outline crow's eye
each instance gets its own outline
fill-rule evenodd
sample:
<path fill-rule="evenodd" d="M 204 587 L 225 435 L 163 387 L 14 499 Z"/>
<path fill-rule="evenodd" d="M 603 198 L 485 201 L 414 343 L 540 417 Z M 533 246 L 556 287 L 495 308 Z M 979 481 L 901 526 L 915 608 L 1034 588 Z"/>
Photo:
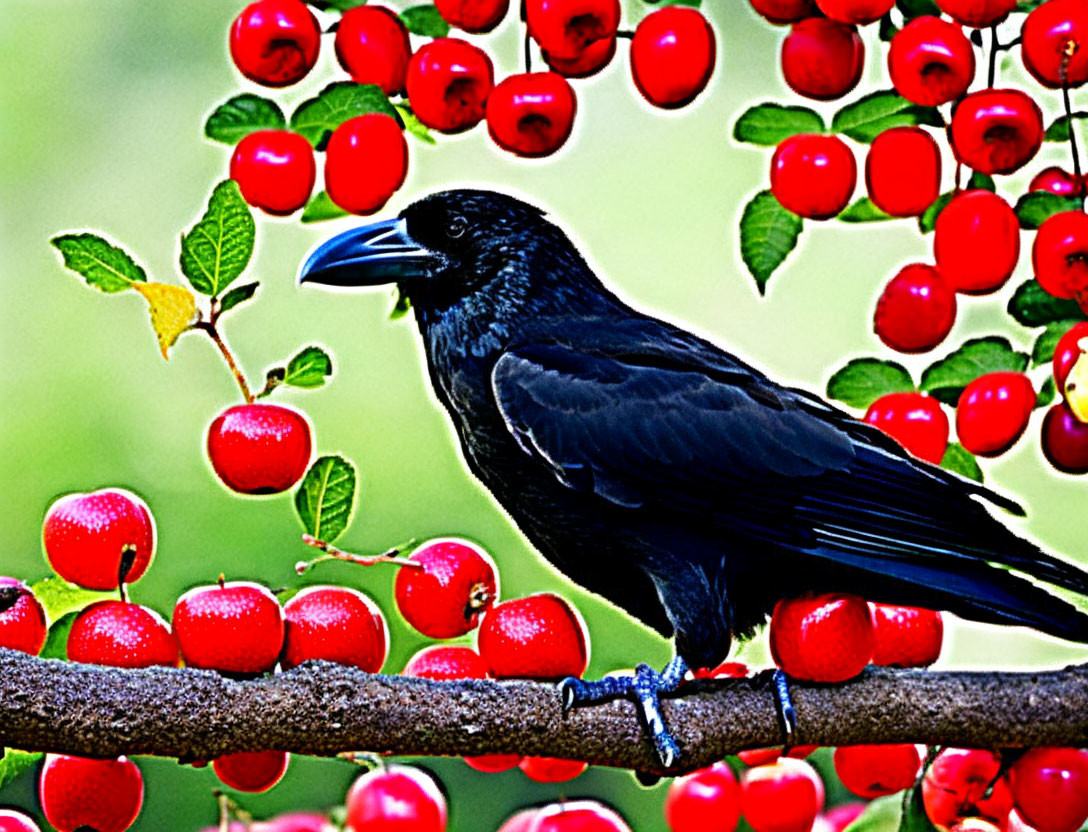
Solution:
<path fill-rule="evenodd" d="M 448 236 L 453 239 L 460 238 L 466 232 L 468 225 L 467 221 L 462 215 L 454 215 L 449 221 L 447 232 Z"/>

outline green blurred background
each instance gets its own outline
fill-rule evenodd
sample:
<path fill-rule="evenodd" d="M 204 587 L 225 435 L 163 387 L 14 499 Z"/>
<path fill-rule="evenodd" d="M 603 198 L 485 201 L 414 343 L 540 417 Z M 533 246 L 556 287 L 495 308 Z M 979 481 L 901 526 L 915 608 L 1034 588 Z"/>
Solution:
<path fill-rule="evenodd" d="M 202 120 L 215 105 L 244 88 L 274 96 L 287 110 L 340 74 L 328 42 L 314 72 L 294 89 L 269 92 L 243 82 L 227 57 L 226 33 L 241 1 L 0 0 L 0 355 L 0 517 L 0 572 L 32 580 L 47 574 L 39 540 L 42 514 L 56 495 L 117 485 L 146 497 L 158 522 L 159 548 L 150 573 L 131 591 L 135 599 L 168 614 L 181 591 L 218 575 L 298 586 L 291 564 L 305 555 L 289 495 L 242 500 L 219 486 L 205 461 L 202 436 L 212 416 L 238 399 L 238 391 L 207 339 L 188 334 L 163 362 L 138 295 L 100 296 L 63 268 L 47 240 L 60 231 L 95 229 L 126 245 L 155 281 L 177 281 L 178 234 L 197 218 L 214 183 L 226 175 L 229 149 L 202 140 Z M 512 190 L 551 210 L 616 289 L 634 303 L 706 334 L 785 381 L 819 391 L 832 370 L 858 354 L 887 354 L 871 332 L 872 305 L 881 285 L 905 261 L 929 258 L 929 241 L 907 220 L 872 228 L 810 223 L 799 247 L 761 300 L 739 260 L 736 225 L 744 200 L 766 184 L 770 152 L 731 142 L 731 123 L 753 99 L 792 100 L 778 76 L 776 50 L 781 31 L 762 23 L 742 0 L 714 0 L 706 10 L 719 35 L 718 66 L 710 88 L 693 106 L 675 113 L 656 112 L 641 100 L 628 77 L 625 48 L 600 76 L 576 84 L 579 106 L 574 137 L 554 159 L 527 162 L 500 154 L 481 129 L 427 146 L 411 138 L 409 180 L 382 214 L 394 213 L 420 194 L 457 184 Z M 246 276 L 262 281 L 257 301 L 231 314 L 224 330 L 252 381 L 308 343 L 323 344 L 334 356 L 336 376 L 327 389 L 279 395 L 310 414 L 319 452 L 341 452 L 357 462 L 362 482 L 354 523 L 341 544 L 357 551 L 377 551 L 411 537 L 457 534 L 483 542 L 501 566 L 503 595 L 511 597 L 543 589 L 559 590 L 575 601 L 588 621 L 592 642 L 590 677 L 643 660 L 663 665 L 670 646 L 598 599 L 580 592 L 538 558 L 495 503 L 465 472 L 446 420 L 426 385 L 412 319 L 390 322 L 393 299 L 386 291 L 347 297 L 294 286 L 297 265 L 314 242 L 353 223 L 349 219 L 312 227 L 266 218 L 258 223 L 258 252 Z M 449 791 L 452 831 L 492 830 L 516 807 L 557 797 L 597 796 L 619 807 L 637 832 L 661 832 L 663 788 L 641 790 L 627 773 L 596 769 L 568 784 L 538 786 L 519 774 L 477 775 L 457 760 L 427 760 Z M 1038 450 L 1038 413 L 1026 439 L 1002 459 L 983 464 L 992 483 L 1026 502 L 1031 518 L 1017 526 L 1056 552 L 1082 559 L 1088 520 L 1081 481 L 1051 473 Z M 158 760 L 140 760 L 148 783 L 145 809 L 134 830 L 193 830 L 214 820 L 213 775 Z M 1025 632 L 952 624 L 942 666 L 1050 666 L 1081 659 L 1084 651 Z M 255 814 L 337 804 L 356 771 L 349 763 L 297 759 L 282 784 L 266 795 L 241 798 Z M 385 669 L 396 672 L 424 640 L 402 624 L 390 600 L 391 569 L 336 565 L 318 567 L 304 580 L 358 585 L 378 598 L 391 622 L 393 647 Z M 1028 274 L 1026 261 L 1007 289 L 990 298 L 965 298 L 949 346 L 969 336 L 1004 330 L 1023 345 L 1031 334 L 1008 327 L 1003 311 L 1008 294 Z M 521 34 L 514 14 L 485 42 L 501 75 L 517 70 Z M 30 775 L 0 791 L 0 801 L 37 810 Z M 1027 172 L 1009 179 L 1002 192 L 1016 195 L 1046 159 L 1064 160 L 1062 148 L 1049 147 Z M 867 89 L 889 86 L 871 31 Z M 766 660 L 761 639 L 741 653 L 756 665 Z M 633 25 L 647 7 L 630 5 L 625 18 Z M 923 357 L 903 361 L 917 372 L 929 362 Z M 1016 65 L 1002 77 L 1023 81 Z"/>

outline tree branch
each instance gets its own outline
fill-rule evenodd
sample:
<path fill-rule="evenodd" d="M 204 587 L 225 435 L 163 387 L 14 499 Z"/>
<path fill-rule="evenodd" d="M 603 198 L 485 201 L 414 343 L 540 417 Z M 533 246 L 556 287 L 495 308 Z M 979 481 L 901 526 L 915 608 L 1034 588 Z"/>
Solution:
<path fill-rule="evenodd" d="M 579 759 L 592 763 L 662 773 L 630 702 L 619 701 L 563 715 L 555 686 L 523 681 L 437 681 L 372 674 L 330 663 L 309 663 L 280 675 L 238 682 L 208 671 L 159 668 L 123 670 L 36 658 L 0 649 L 0 746 L 103 757 L 137 753 L 204 761 L 230 752 L 275 749 L 320 756 L 361 750 L 400 755 L 469 755 L 511 753 Z M 854 681 L 834 686 L 793 683 L 800 741 L 824 746 L 894 741 L 990 748 L 1045 745 L 1088 746 L 1088 664 L 1048 673 L 938 672 L 870 668 Z M 664 715 L 680 745 L 682 770 L 698 768 L 739 750 L 781 743 L 767 672 L 750 679 L 696 681 L 662 704 Z"/>

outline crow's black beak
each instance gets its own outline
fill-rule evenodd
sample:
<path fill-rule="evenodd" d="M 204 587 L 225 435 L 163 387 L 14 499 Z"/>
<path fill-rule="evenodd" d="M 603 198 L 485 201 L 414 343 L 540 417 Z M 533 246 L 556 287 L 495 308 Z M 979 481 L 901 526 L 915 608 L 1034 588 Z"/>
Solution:
<path fill-rule="evenodd" d="M 310 282 L 338 286 L 370 286 L 429 276 L 442 261 L 442 256 L 416 243 L 407 233 L 405 219 L 398 218 L 371 224 L 344 232 L 320 244 L 307 258 L 300 271 L 299 283 Z"/>

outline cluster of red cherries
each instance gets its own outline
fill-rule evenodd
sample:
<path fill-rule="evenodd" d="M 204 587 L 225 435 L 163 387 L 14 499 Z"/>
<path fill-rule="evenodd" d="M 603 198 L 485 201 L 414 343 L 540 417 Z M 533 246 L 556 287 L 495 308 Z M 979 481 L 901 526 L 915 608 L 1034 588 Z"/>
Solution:
<path fill-rule="evenodd" d="M 912 263 L 902 267 L 881 291 L 874 313 L 874 332 L 889 347 L 903 353 L 925 353 L 944 341 L 956 320 L 958 295 L 987 295 L 1003 288 L 1019 262 L 1021 222 L 1011 204 L 994 191 L 992 176 L 1018 172 L 1035 157 L 1045 139 L 1043 113 L 1033 97 L 1021 89 L 995 87 L 996 54 L 1017 44 L 1024 68 L 1040 86 L 1065 95 L 1088 80 L 1088 6 L 1080 0 L 1047 0 L 1025 15 L 1017 41 L 999 45 L 997 26 L 1019 9 L 1016 0 L 934 0 L 936 14 L 914 15 L 900 3 L 906 23 L 896 30 L 889 16 L 895 0 L 750 0 L 755 10 L 772 23 L 791 26 L 781 48 L 781 70 L 786 83 L 798 94 L 816 100 L 833 100 L 856 88 L 865 64 L 865 46 L 857 28 L 881 22 L 881 38 L 890 39 L 886 68 L 896 93 L 918 108 L 952 107 L 945 134 L 957 167 L 955 190 L 941 196 L 942 154 L 932 131 L 915 124 L 892 126 L 875 136 L 866 152 L 864 176 L 867 197 L 879 212 L 892 218 L 936 216 L 932 263 Z M 1037 172 L 1028 191 L 1062 197 L 1038 226 L 1031 252 L 1034 277 L 1047 298 L 1079 302 L 1053 357 L 1054 383 L 1063 398 L 1047 412 L 1040 435 L 1044 455 L 1058 471 L 1088 473 L 1088 416 L 1072 399 L 1067 377 L 1082 348 L 1086 328 L 1077 322 L 1088 309 L 1088 216 L 1084 212 L 1085 182 L 1080 173 L 1074 142 L 1074 174 L 1053 166 Z M 838 216 L 853 198 L 859 173 L 853 149 L 836 134 L 799 133 L 781 140 L 771 159 L 770 189 L 783 207 L 804 218 L 820 220 Z M 968 384 L 955 404 L 956 436 L 971 454 L 990 457 L 1005 453 L 1024 433 L 1038 397 L 1030 379 L 1023 372 L 988 372 Z M 864 419 L 884 429 L 920 458 L 939 464 L 949 444 L 949 420 L 938 401 L 919 392 L 893 392 L 872 403 Z M 985 88 L 970 90 L 976 74 L 975 44 L 984 42 L 980 32 L 969 38 L 964 29 L 991 29 L 989 79 Z M 959 186 L 963 168 L 974 172 L 966 189 Z"/>
<path fill-rule="evenodd" d="M 435 37 L 414 50 L 404 18 L 382 5 L 360 5 L 347 9 L 335 24 L 334 47 L 341 68 L 358 84 L 376 85 L 385 96 L 402 96 L 413 117 L 428 129 L 448 134 L 463 132 L 486 120 L 488 133 L 500 148 L 523 157 L 542 157 L 556 152 L 570 136 L 576 111 L 576 94 L 568 79 L 590 77 L 611 62 L 620 39 L 629 37 L 631 77 L 644 98 L 656 107 L 675 108 L 690 103 L 707 85 L 715 63 L 715 37 L 704 16 L 694 8 L 670 6 L 649 13 L 633 32 L 620 32 L 620 0 L 529 0 L 523 9 L 528 35 L 536 43 L 549 70 L 510 75 L 496 84 L 491 57 L 477 45 L 456 37 Z M 379 209 L 404 182 L 409 157 L 402 125 L 389 113 L 372 112 L 345 119 L 323 143 L 325 191 L 334 204 L 351 213 L 369 214 Z M 316 16 L 302 0 L 255 0 L 240 13 L 230 30 L 230 53 L 237 68 L 247 79 L 269 87 L 284 87 L 302 80 L 316 64 L 323 32 Z M 303 135 L 285 129 L 253 131 L 238 142 L 229 169 L 249 204 L 276 215 L 291 214 L 308 203 L 316 178 L 315 150 Z M 472 35 L 490 32 L 505 18 L 510 0 L 437 0 L 436 11 L 447 24 Z"/>

